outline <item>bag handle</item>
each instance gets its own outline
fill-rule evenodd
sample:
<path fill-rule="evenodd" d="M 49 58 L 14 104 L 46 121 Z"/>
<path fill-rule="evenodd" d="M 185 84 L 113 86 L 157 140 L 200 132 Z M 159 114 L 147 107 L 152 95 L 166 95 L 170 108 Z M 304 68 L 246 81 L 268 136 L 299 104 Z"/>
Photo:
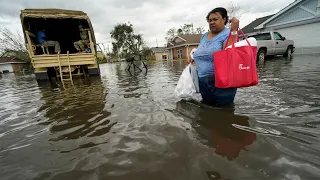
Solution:
<path fill-rule="evenodd" d="M 238 31 L 240 31 L 243 36 L 246 40 L 246 41 L 251 49 L 251 45 L 244 33 L 239 27 Z"/>
<path fill-rule="evenodd" d="M 232 36 L 231 34 L 231 30 L 230 30 L 228 38 L 226 42 L 227 42 L 225 45 L 224 46 L 223 51 L 227 46 L 227 44 L 229 41 L 230 37 L 231 38 L 231 40 L 232 40 L 232 48 L 235 48 L 235 44 L 233 38 L 232 39 L 231 37 Z M 251 49 L 251 45 L 244 33 L 239 27 L 237 31 L 239 32 L 240 31 L 243 36 L 246 40 L 246 41 Z M 239 38 L 239 34 L 237 32 L 237 40 Z"/>
<path fill-rule="evenodd" d="M 223 47 L 223 50 L 226 48 L 228 43 L 231 36 L 231 30 L 230 30 L 226 43 Z M 233 38 L 231 38 L 232 42 L 232 48 L 235 48 L 234 42 Z M 238 38 L 238 35 L 237 36 Z"/>

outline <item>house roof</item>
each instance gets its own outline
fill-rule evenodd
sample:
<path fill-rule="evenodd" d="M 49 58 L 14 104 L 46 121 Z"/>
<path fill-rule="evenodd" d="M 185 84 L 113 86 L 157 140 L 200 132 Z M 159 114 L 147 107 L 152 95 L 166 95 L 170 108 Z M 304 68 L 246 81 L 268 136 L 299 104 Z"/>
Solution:
<path fill-rule="evenodd" d="M 190 44 L 199 44 L 200 42 L 200 40 L 202 36 L 202 34 L 186 34 L 184 35 L 180 35 L 175 37 L 172 41 L 168 43 L 168 48 L 178 46 Z M 182 41 L 178 42 L 174 41 L 177 39 L 179 39 Z"/>
<path fill-rule="evenodd" d="M 30 61 L 29 57 L 27 53 L 28 52 L 26 52 L 22 50 L 19 51 L 15 50 L 6 50 L 6 51 L 1 54 L 3 55 L 0 55 L 0 57 L 6 57 L 11 58 L 16 57 L 18 59 L 26 61 Z"/>
<path fill-rule="evenodd" d="M 255 29 L 259 29 L 263 28 L 265 24 L 269 22 L 278 17 L 284 13 L 288 10 L 290 9 L 301 2 L 305 0 L 296 0 L 281 10 L 273 16 L 262 23 L 256 27 L 255 28 Z"/>
<path fill-rule="evenodd" d="M 273 16 L 275 15 L 273 14 L 271 15 L 270 15 L 258 18 L 257 19 L 253 21 L 249 24 L 243 28 L 242 29 L 242 30 L 245 34 L 250 33 L 257 31 L 256 29 L 253 29 L 264 22 Z"/>
<path fill-rule="evenodd" d="M 202 34 L 188 34 L 184 35 L 180 35 L 180 37 L 186 40 L 186 44 L 199 43 L 200 43 L 200 40 L 202 36 Z"/>
<path fill-rule="evenodd" d="M 165 47 L 153 47 L 150 49 L 154 52 L 166 52 L 167 51 Z"/>
<path fill-rule="evenodd" d="M 26 63 L 26 62 L 18 58 L 14 57 L 0 57 L 0 64 L 5 64 L 20 63 Z"/>

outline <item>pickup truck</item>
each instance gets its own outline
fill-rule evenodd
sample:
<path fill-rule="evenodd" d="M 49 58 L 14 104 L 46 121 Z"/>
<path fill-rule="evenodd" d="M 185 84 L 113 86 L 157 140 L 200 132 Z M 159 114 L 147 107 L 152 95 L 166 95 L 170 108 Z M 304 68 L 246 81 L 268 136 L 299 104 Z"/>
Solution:
<path fill-rule="evenodd" d="M 254 37 L 257 41 L 258 49 L 257 54 L 257 58 L 260 62 L 264 61 L 266 56 L 271 55 L 282 55 L 285 57 L 291 56 L 295 49 L 294 42 L 293 40 L 285 40 L 287 39 L 280 34 L 280 33 L 272 31 L 265 31 L 267 32 L 262 32 L 247 34 L 247 38 Z"/>

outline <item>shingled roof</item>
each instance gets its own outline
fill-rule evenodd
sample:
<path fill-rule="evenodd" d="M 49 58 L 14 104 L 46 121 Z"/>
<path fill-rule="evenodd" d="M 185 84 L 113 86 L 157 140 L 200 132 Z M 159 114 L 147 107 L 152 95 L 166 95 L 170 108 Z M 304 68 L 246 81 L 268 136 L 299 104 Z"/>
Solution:
<path fill-rule="evenodd" d="M 168 51 L 164 48 L 166 47 L 152 47 L 151 50 L 156 53 L 157 52 L 165 52 Z"/>
<path fill-rule="evenodd" d="M 26 62 L 18 58 L 14 57 L 0 57 L 0 64 L 9 63 L 7 64 L 18 63 L 26 63 Z"/>
<path fill-rule="evenodd" d="M 272 17 L 273 16 L 275 15 L 273 14 L 271 15 L 269 15 L 264 17 L 258 18 L 243 28 L 242 29 L 245 34 L 255 32 L 259 30 L 253 29 L 256 27 L 261 24 L 265 21 Z"/>
<path fill-rule="evenodd" d="M 172 47 L 184 45 L 191 44 L 199 44 L 200 42 L 200 40 L 202 36 L 202 34 L 184 34 L 186 35 L 181 35 L 177 36 L 174 38 L 173 39 L 173 40 L 169 42 L 167 47 L 169 48 Z M 183 41 L 179 42 L 175 42 L 175 40 L 178 38 L 179 38 Z"/>

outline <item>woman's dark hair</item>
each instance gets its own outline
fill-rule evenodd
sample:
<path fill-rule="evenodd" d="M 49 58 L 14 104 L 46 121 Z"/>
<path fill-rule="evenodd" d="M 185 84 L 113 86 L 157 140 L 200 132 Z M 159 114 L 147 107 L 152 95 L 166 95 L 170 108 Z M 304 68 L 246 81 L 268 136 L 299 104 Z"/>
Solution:
<path fill-rule="evenodd" d="M 209 21 L 209 16 L 214 13 L 218 13 L 223 17 L 221 18 L 226 18 L 226 20 L 224 24 L 226 25 L 229 19 L 228 14 L 227 16 L 227 11 L 226 9 L 222 7 L 217 7 L 219 8 L 216 8 L 210 11 L 206 17 L 206 20 Z"/>

